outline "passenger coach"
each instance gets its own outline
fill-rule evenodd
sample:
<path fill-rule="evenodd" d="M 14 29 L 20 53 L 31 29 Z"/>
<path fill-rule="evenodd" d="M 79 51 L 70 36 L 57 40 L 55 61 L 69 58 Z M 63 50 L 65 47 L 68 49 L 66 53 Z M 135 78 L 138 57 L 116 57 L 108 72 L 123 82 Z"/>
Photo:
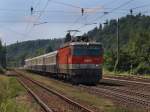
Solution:
<path fill-rule="evenodd" d="M 65 45 L 57 51 L 53 52 L 43 55 L 30 59 L 25 60 L 26 64 L 25 63 L 25 68 L 29 70 L 41 72 L 44 72 L 50 75 L 54 76 L 58 78 L 63 78 L 69 80 L 70 80 L 75 83 L 79 83 L 94 84 L 98 83 L 99 81 L 102 77 L 102 73 L 103 53 L 103 49 L 101 44 L 100 43 L 92 42 L 73 42 Z"/>

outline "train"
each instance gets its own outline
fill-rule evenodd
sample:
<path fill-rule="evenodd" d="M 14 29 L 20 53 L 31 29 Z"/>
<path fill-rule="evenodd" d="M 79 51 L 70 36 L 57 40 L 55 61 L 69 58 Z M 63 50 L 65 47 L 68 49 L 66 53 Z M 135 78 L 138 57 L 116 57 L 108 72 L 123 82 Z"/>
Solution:
<path fill-rule="evenodd" d="M 53 76 L 59 79 L 63 79 L 68 80 L 75 84 L 96 84 L 102 79 L 103 53 L 104 51 L 101 43 L 95 42 L 72 42 L 67 44 L 66 44 L 61 47 L 56 51 L 48 53 L 43 55 L 28 59 L 25 60 L 25 69 L 32 71 L 45 73 L 48 75 Z"/>

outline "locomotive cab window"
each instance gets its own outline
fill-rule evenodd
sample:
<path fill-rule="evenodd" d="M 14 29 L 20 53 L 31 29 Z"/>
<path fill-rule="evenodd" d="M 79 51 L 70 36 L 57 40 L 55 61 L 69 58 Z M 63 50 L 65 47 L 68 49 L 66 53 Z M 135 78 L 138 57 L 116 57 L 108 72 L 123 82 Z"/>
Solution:
<path fill-rule="evenodd" d="M 85 46 L 74 46 L 73 53 L 74 56 L 101 56 L 103 52 L 102 47 L 100 46 L 93 46 L 87 45 Z"/>

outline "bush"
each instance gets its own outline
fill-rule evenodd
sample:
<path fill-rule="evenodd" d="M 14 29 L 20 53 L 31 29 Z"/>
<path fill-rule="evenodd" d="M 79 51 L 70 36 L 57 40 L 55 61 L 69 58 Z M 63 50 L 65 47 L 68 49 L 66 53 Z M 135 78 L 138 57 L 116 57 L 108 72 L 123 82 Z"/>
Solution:
<path fill-rule="evenodd" d="M 145 63 L 140 63 L 136 69 L 134 71 L 135 74 L 150 74 L 150 65 L 149 65 Z"/>
<path fill-rule="evenodd" d="M 109 51 L 107 52 L 106 52 L 104 57 L 105 59 L 104 58 L 105 62 L 104 60 L 104 66 L 107 70 L 112 71 L 114 70 L 115 61 L 116 59 L 115 55 L 113 51 Z"/>
<path fill-rule="evenodd" d="M 16 101 L 16 97 L 20 94 L 24 92 L 24 90 L 17 81 L 18 80 L 16 80 L 13 78 L 8 78 L 10 79 L 3 77 L 1 77 L 0 80 L 1 80 L 0 83 L 0 112 L 30 112 L 27 106 L 22 105 L 24 104 L 20 104 Z"/>
<path fill-rule="evenodd" d="M 0 73 L 5 73 L 5 71 L 0 65 Z"/>

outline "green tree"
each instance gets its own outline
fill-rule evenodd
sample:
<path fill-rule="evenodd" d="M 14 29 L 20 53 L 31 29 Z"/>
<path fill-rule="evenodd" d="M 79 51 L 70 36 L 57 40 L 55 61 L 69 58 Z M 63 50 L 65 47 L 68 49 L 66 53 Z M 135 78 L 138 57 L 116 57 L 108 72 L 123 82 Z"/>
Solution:
<path fill-rule="evenodd" d="M 69 33 L 68 32 L 65 38 L 65 42 L 70 42 L 71 40 L 71 34 Z"/>
<path fill-rule="evenodd" d="M 0 41 L 0 65 L 2 68 L 2 64 L 3 52 L 2 53 L 3 48 L 1 40 Z"/>
<path fill-rule="evenodd" d="M 45 51 L 45 53 L 48 53 L 53 51 L 52 47 L 50 46 L 52 45 L 48 45 L 48 46 Z"/>
<path fill-rule="evenodd" d="M 2 43 L 0 39 L 0 66 L 4 68 L 6 68 L 6 47 L 2 46 Z"/>

